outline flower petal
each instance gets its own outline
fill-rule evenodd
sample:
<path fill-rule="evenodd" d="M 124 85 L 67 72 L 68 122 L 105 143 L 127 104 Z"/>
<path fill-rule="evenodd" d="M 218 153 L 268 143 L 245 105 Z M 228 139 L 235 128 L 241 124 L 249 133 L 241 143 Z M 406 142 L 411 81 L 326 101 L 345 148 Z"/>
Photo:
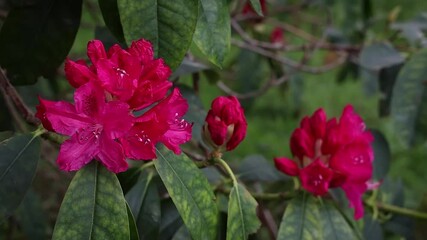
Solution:
<path fill-rule="evenodd" d="M 128 165 L 126 161 L 122 146 L 117 142 L 111 139 L 107 136 L 105 135 L 101 135 L 100 138 L 100 150 L 97 156 L 97 157 L 109 171 L 116 173 L 122 172 L 127 170 L 128 169 Z"/>
<path fill-rule="evenodd" d="M 328 192 L 330 181 L 332 180 L 333 172 L 327 167 L 317 158 L 315 161 L 300 170 L 300 177 L 303 188 L 316 196 L 320 196 L 325 194 Z"/>
<path fill-rule="evenodd" d="M 37 111 L 36 116 L 41 120 L 43 125 L 47 130 L 54 131 L 61 134 L 70 136 L 74 134 L 78 129 L 84 128 L 91 124 L 93 120 L 82 114 L 80 114 L 76 111 L 75 106 L 70 103 L 63 101 L 53 101 L 45 100 L 39 97 L 40 104 L 37 107 Z"/>
<path fill-rule="evenodd" d="M 114 139 L 119 138 L 127 134 L 127 133 L 131 128 L 134 122 L 134 118 L 130 112 L 129 105 L 123 102 L 119 101 L 111 101 L 106 103 L 100 118 L 103 124 L 103 128 L 105 132 L 109 138 Z"/>
<path fill-rule="evenodd" d="M 136 79 L 131 77 L 124 69 L 118 68 L 112 61 L 105 59 L 97 61 L 96 68 L 99 80 L 103 88 L 112 94 L 120 99 L 120 100 L 125 101 L 129 100 L 132 96 L 136 87 Z"/>
<path fill-rule="evenodd" d="M 94 118 L 95 121 L 99 120 L 100 113 L 101 113 L 105 105 L 105 98 L 104 91 L 99 87 L 92 82 L 88 82 L 77 89 L 74 94 L 74 99 L 76 110 L 77 112 L 82 113 L 89 117 Z"/>
<path fill-rule="evenodd" d="M 71 60 L 67 59 L 66 59 L 64 67 L 65 73 L 66 78 L 72 87 L 77 88 L 86 83 L 92 79 L 96 79 L 96 76 L 90 69 L 87 65 L 85 61 L 81 60 L 79 60 L 75 62 Z"/>
<path fill-rule="evenodd" d="M 80 138 L 80 134 L 76 133 L 70 138 L 62 143 L 57 160 L 58 165 L 61 170 L 70 171 L 76 171 L 80 169 L 90 162 L 98 153 L 99 148 L 99 144 L 97 140 L 94 136 L 87 139 L 81 140 Z"/>
<path fill-rule="evenodd" d="M 296 162 L 290 159 L 283 157 L 277 157 L 279 158 L 274 158 L 275 165 L 277 169 L 290 176 L 298 176 L 299 174 L 299 168 Z"/>
<path fill-rule="evenodd" d="M 89 58 L 93 64 L 96 64 L 99 59 L 103 59 L 107 57 L 106 52 L 104 46 L 102 42 L 98 40 L 93 40 L 88 42 L 87 50 L 87 54 Z"/>
<path fill-rule="evenodd" d="M 364 183 L 360 183 L 356 184 L 344 184 L 342 187 L 350 204 L 350 207 L 355 209 L 354 216 L 354 218 L 357 220 L 363 217 L 364 213 L 364 210 L 362 202 L 362 197 L 363 193 L 367 190 L 367 185 Z"/>

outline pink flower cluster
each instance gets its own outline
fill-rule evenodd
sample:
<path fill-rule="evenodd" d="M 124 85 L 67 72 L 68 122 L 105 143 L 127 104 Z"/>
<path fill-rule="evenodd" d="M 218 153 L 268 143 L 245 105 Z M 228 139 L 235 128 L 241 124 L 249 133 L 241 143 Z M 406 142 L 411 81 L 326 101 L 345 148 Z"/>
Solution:
<path fill-rule="evenodd" d="M 205 121 L 204 134 L 205 139 L 210 145 L 216 149 L 224 148 L 228 151 L 230 151 L 237 147 L 239 143 L 243 140 L 246 135 L 247 124 L 243 109 L 240 104 L 237 98 L 233 96 L 224 97 L 223 95 L 213 100 Z"/>
<path fill-rule="evenodd" d="M 300 127 L 293 132 L 290 143 L 291 150 L 294 156 L 294 160 L 282 157 L 280 158 L 275 158 L 276 167 L 283 172 L 291 176 L 298 176 L 304 189 L 317 196 L 325 195 L 330 188 L 340 187 L 345 193 L 351 205 L 355 210 L 355 218 L 358 219 L 363 216 L 362 196 L 369 186 L 369 181 L 372 177 L 373 163 L 373 151 L 371 145 L 373 137 L 369 131 L 367 131 L 364 123 L 360 116 L 355 113 L 351 105 L 345 107 L 339 121 L 334 118 L 327 120 L 327 117 L 323 109 L 319 109 L 310 117 L 305 117 L 301 122 Z"/>
<path fill-rule="evenodd" d="M 155 59 L 151 43 L 142 39 L 134 42 L 126 51 L 118 45 L 114 45 L 106 52 L 102 42 L 95 40 L 88 42 L 87 53 L 92 64 L 88 66 L 84 60 L 73 61 L 66 59 L 65 68 L 66 77 L 71 85 L 76 88 L 74 95 L 74 104 L 64 101 L 51 101 L 40 98 L 40 104 L 37 108 L 36 116 L 42 121 L 43 126 L 47 129 L 70 137 L 61 146 L 57 162 L 61 170 L 72 171 L 78 170 L 94 159 L 98 160 L 111 171 L 116 173 L 124 171 L 129 167 L 125 158 L 148 160 L 156 158 L 155 143 L 162 143 L 177 154 L 181 152 L 179 145 L 190 140 L 192 125 L 181 118 L 187 111 L 188 105 L 177 88 L 171 90 L 172 84 L 167 80 L 172 72 L 162 59 Z"/>

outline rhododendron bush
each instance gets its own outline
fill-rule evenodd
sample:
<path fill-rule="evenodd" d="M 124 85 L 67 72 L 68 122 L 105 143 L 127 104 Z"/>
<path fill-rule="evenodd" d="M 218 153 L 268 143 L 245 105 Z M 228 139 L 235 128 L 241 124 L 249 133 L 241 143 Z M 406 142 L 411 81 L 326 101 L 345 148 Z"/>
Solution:
<path fill-rule="evenodd" d="M 36 0 L 0 2 L 0 91 L 0 239 L 283 239 L 426 239 L 426 190 L 427 86 L 426 14 L 414 15 L 414 20 L 399 18 L 400 7 L 378 10 L 371 1 L 354 1 L 184 0 L 170 1 L 102 0 L 72 1 Z"/>

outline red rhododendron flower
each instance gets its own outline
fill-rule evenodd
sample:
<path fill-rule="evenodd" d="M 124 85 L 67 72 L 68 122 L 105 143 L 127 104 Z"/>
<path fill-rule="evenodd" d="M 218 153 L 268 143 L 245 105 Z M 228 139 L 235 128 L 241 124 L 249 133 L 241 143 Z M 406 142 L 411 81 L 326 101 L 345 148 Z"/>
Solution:
<path fill-rule="evenodd" d="M 274 28 L 270 35 L 270 42 L 272 43 L 281 45 L 284 44 L 285 40 L 284 36 L 284 32 L 282 28 L 278 27 Z"/>
<path fill-rule="evenodd" d="M 105 98 L 103 90 L 90 82 L 83 85 L 75 91 L 74 97 L 75 105 L 64 101 L 55 102 L 44 100 L 40 98 L 40 104 L 37 108 L 38 111 L 36 116 L 40 118 L 44 126 L 49 129 L 64 135 L 71 136 L 61 146 L 57 162 L 61 170 L 74 171 L 81 168 L 95 158 L 101 162 L 111 171 L 116 173 L 124 171 L 128 167 L 122 147 L 116 140 L 126 134 L 133 125 L 133 118 L 129 111 L 129 106 L 125 103 L 118 101 L 105 102 Z"/>
<path fill-rule="evenodd" d="M 233 150 L 245 138 L 247 127 L 246 117 L 245 119 L 244 111 L 236 97 L 232 96 L 227 97 L 221 96 L 213 100 L 211 107 L 207 115 L 204 130 L 205 139 L 216 148 L 219 148 L 225 145 L 227 151 Z"/>
<path fill-rule="evenodd" d="M 154 59 L 152 45 L 144 40 L 134 41 L 129 49 L 123 50 L 116 44 L 106 52 L 103 45 L 100 41 L 95 40 L 88 43 L 88 56 L 93 65 L 88 66 L 85 61 L 79 60 L 75 62 L 67 59 L 65 65 L 66 76 L 70 84 L 77 88 L 74 95 L 75 105 L 63 101 L 55 102 L 41 99 L 36 116 L 41 120 L 45 128 L 71 137 L 62 144 L 57 162 L 62 170 L 72 171 L 80 169 L 94 158 L 100 161 L 112 172 L 121 172 L 127 169 L 125 158 L 149 160 L 155 158 L 155 144 L 162 143 L 178 155 L 181 151 L 178 146 L 190 140 L 192 124 L 182 119 L 189 106 L 176 87 L 168 94 L 172 85 L 168 78 L 171 72 L 162 59 Z M 132 112 L 136 110 L 142 110 L 136 118 Z"/>
<path fill-rule="evenodd" d="M 155 150 L 155 145 L 158 141 L 162 143 L 177 154 L 181 153 L 179 145 L 191 140 L 191 129 L 192 125 L 185 121 L 182 117 L 188 109 L 188 105 L 186 101 L 181 95 L 178 89 L 176 87 L 173 92 L 166 98 L 142 115 L 136 119 L 135 124 L 129 132 L 120 140 L 124 147 L 127 157 L 135 159 L 152 159 L 156 157 Z"/>
<path fill-rule="evenodd" d="M 77 87 L 89 81 L 93 81 L 104 88 L 110 94 L 112 99 L 118 99 L 128 103 L 132 109 L 140 109 L 148 106 L 164 98 L 172 84 L 168 79 L 171 74 L 170 68 L 164 63 L 163 59 L 154 59 L 154 52 L 151 43 L 142 39 L 133 42 L 130 48 L 126 50 L 123 49 L 117 44 L 113 46 L 106 52 L 104 46 L 101 41 L 97 40 L 89 41 L 87 49 L 87 54 L 93 65 L 89 67 L 83 60 L 74 61 L 67 59 L 65 63 L 65 70 L 66 76 L 72 86 Z"/>
<path fill-rule="evenodd" d="M 300 127 L 293 132 L 290 143 L 291 150 L 294 156 L 294 160 L 283 158 L 275 158 L 276 167 L 281 171 L 289 175 L 299 177 L 303 188 L 317 196 L 323 195 L 327 193 L 329 188 L 339 187 L 343 189 L 350 203 L 351 207 L 355 209 L 355 219 L 363 217 L 362 195 L 372 184 L 369 182 L 372 176 L 373 151 L 371 145 L 373 138 L 370 132 L 366 130 L 366 126 L 360 116 L 355 113 L 352 106 L 349 105 L 344 108 L 342 115 L 338 121 L 335 118 L 328 120 L 323 109 L 319 109 L 310 117 L 305 117 L 301 122 Z"/>

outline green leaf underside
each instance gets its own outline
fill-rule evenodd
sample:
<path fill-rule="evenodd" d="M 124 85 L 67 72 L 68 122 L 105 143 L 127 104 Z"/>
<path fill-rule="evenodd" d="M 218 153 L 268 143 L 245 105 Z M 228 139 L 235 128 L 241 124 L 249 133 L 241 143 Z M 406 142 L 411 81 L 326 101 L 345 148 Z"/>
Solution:
<path fill-rule="evenodd" d="M 184 155 L 176 155 L 170 151 L 163 148 L 157 151 L 158 158 L 155 162 L 155 166 L 161 178 L 185 224 L 194 239 L 216 239 L 217 220 L 218 212 L 214 194 L 206 178 L 190 159 Z"/>
<path fill-rule="evenodd" d="M 250 3 L 252 7 L 259 16 L 263 16 L 262 8 L 260 2 L 260 0 L 249 0 Z"/>
<path fill-rule="evenodd" d="M 200 0 L 199 12 L 200 14 L 197 24 L 196 30 L 194 34 L 193 40 L 202 53 L 206 55 L 211 62 L 220 67 L 221 67 L 225 57 L 229 51 L 230 47 L 231 30 L 230 27 L 230 17 L 227 0 L 218 0 L 214 1 L 210 0 Z"/>
<path fill-rule="evenodd" d="M 394 120 L 396 128 L 403 140 L 409 144 L 413 144 L 427 141 L 427 92 L 426 88 L 427 64 L 427 49 L 424 49 L 413 55 L 411 59 L 403 66 L 398 75 L 393 91 L 391 105 L 391 114 Z"/>
<path fill-rule="evenodd" d="M 405 61 L 402 56 L 393 46 L 386 42 L 382 42 L 380 43 L 375 43 L 369 46 L 363 48 L 360 55 L 360 64 L 365 68 L 373 70 L 377 70 L 399 64 Z"/>
<path fill-rule="evenodd" d="M 135 221 L 135 219 L 130 209 L 128 204 L 126 204 L 127 213 L 128 217 L 129 226 L 130 238 L 128 239 L 133 240 L 139 240 L 139 237 L 137 227 Z"/>
<path fill-rule="evenodd" d="M 7 70 L 8 75 L 14 85 L 34 84 L 39 76 L 49 77 L 56 73 L 57 69 L 64 60 L 72 46 L 79 27 L 82 7 L 82 0 L 43 0 L 41 1 L 34 1 L 24 6 L 16 7 L 9 12 L 8 16 L 1 29 L 0 36 L 0 65 Z"/>
<path fill-rule="evenodd" d="M 89 239 L 93 240 L 102 239 L 120 239 L 126 240 L 130 238 L 129 225 L 126 203 L 117 177 L 96 161 L 91 161 L 93 162 L 78 171 L 70 184 L 61 206 L 53 234 L 53 239 L 59 239 L 64 240 L 73 239 Z"/>
<path fill-rule="evenodd" d="M 133 40 L 143 38 L 152 42 L 157 56 L 165 59 L 166 63 L 174 70 L 181 62 L 191 43 L 194 31 L 197 23 L 199 2 L 198 0 L 177 0 L 173 1 L 167 0 L 149 0 L 145 1 L 135 0 L 118 0 L 118 6 L 125 39 L 129 46 Z"/>
<path fill-rule="evenodd" d="M 289 202 L 282 220 L 279 230 L 277 240 L 293 239 L 298 240 L 323 239 L 327 240 L 354 239 L 358 239 L 353 230 L 348 224 L 345 219 L 334 205 L 332 201 L 324 199 L 320 200 L 307 193 L 303 193 L 298 196 Z"/>
<path fill-rule="evenodd" d="M 256 211 L 258 203 L 256 201 L 244 187 L 243 185 L 237 184 L 232 189 L 230 193 L 229 200 L 228 209 L 227 232 L 226 240 L 242 240 L 247 239 L 248 235 L 256 232 L 260 226 L 260 222 L 257 216 Z"/>
<path fill-rule="evenodd" d="M 19 206 L 31 184 L 33 178 L 35 174 L 40 153 L 40 139 L 32 134 L 26 134 L 22 135 L 18 135 L 0 143 L 0 154 L 1 158 L 0 163 L 0 218 L 11 215 L 15 209 Z"/>

